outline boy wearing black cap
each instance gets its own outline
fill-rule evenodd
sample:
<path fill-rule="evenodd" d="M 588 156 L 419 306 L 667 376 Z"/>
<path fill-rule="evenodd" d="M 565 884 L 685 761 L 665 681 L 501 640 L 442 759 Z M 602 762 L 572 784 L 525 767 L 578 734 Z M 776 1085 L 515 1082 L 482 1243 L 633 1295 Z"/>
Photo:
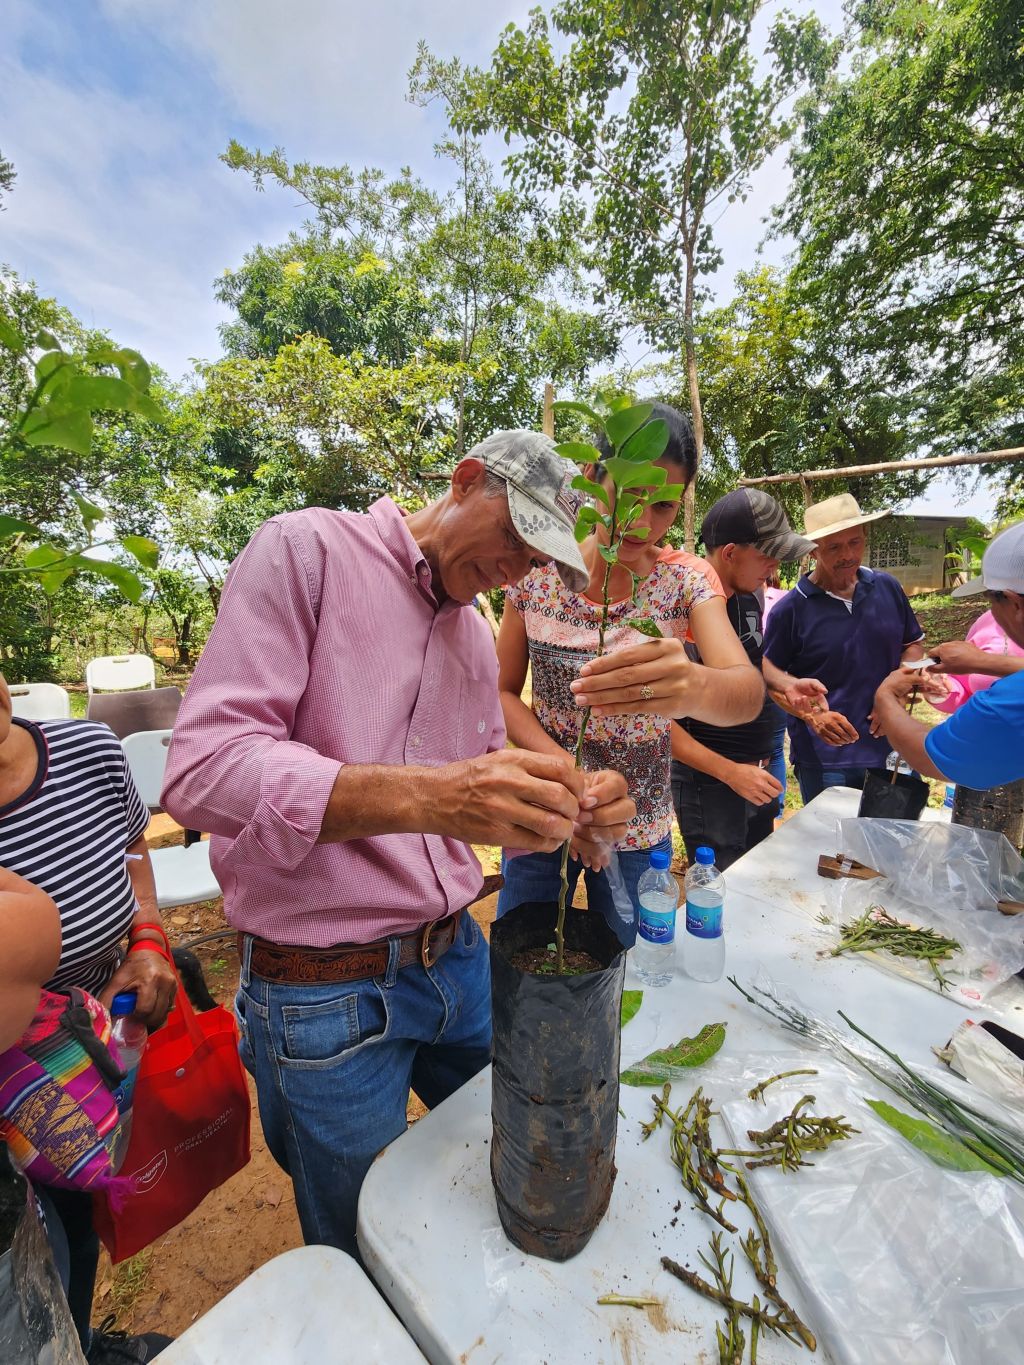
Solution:
<path fill-rule="evenodd" d="M 718 866 L 724 870 L 773 831 L 775 803 L 782 787 L 766 768 L 782 712 L 767 696 L 761 712 L 754 720 L 734 727 L 718 727 L 688 718 L 673 726 L 672 786 L 676 814 L 691 860 L 700 844 L 714 847 Z M 704 517 L 702 533 L 707 561 L 718 574 L 726 594 L 728 615 L 754 667 L 761 669 L 763 633 L 763 604 L 760 595 L 765 579 L 775 573 L 782 560 L 798 559 L 813 551 L 815 543 L 794 533 L 780 504 L 761 490 L 739 489 L 718 500 Z M 785 699 L 796 708 L 804 708 L 811 699 L 801 694 Z M 687 649 L 698 662 L 694 646 Z"/>

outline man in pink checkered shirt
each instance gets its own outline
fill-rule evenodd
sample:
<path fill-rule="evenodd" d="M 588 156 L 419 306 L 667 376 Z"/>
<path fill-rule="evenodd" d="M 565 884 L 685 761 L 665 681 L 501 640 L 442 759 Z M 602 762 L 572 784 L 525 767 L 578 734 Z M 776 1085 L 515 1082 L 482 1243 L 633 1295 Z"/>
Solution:
<path fill-rule="evenodd" d="M 354 1252 L 358 1188 L 376 1153 L 404 1130 L 410 1086 L 431 1108 L 487 1064 L 491 1045 L 487 946 L 466 907 L 479 895 L 483 880 L 472 842 L 551 852 L 572 835 L 584 857 L 620 837 L 634 811 L 619 773 L 579 774 L 568 760 L 506 748 L 493 639 L 472 603 L 478 593 L 520 580 L 534 564 L 553 561 L 573 587 L 588 580 L 573 532 L 576 509 L 567 484 L 574 472 L 544 436 L 509 431 L 486 439 L 458 464 L 444 497 L 407 517 L 385 496 L 363 514 L 312 509 L 272 518 L 229 570 L 215 626 L 182 704 L 170 751 L 162 804 L 184 826 L 212 831 L 212 864 L 224 890 L 226 917 L 238 930 L 242 969 L 237 1003 L 244 1058 L 256 1081 L 262 1125 L 271 1152 L 292 1178 L 305 1239 Z"/>

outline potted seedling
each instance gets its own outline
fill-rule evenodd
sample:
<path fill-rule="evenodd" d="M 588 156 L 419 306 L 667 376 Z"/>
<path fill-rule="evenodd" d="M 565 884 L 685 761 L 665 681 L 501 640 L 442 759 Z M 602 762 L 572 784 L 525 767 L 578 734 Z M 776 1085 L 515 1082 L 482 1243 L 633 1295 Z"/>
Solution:
<path fill-rule="evenodd" d="M 618 1112 L 620 1011 L 625 962 L 622 944 L 602 916 L 567 905 L 569 843 L 562 850 L 559 901 L 518 906 L 493 925 L 491 940 L 493 1042 L 491 1172 L 500 1219 L 509 1238 L 523 1250 L 554 1260 L 566 1260 L 583 1249 L 606 1211 L 615 1177 L 614 1154 Z M 681 498 L 682 488 L 667 485 L 666 470 L 655 464 L 667 447 L 670 433 L 664 420 L 650 421 L 652 407 L 618 399 L 592 406 L 560 402 L 555 408 L 580 411 L 605 438 L 610 455 L 576 440 L 558 446 L 559 453 L 585 467 L 572 485 L 591 500 L 577 513 L 576 540 L 599 533 L 603 575 L 598 655 L 603 654 L 609 613 L 609 582 L 624 536 L 643 537 L 636 524 L 651 501 Z M 583 711 L 575 756 L 579 768 L 590 718 L 590 708 Z M 639 617 L 628 621 L 642 636 L 661 634 L 652 621 Z M 593 476 L 600 464 L 604 478 Z"/>

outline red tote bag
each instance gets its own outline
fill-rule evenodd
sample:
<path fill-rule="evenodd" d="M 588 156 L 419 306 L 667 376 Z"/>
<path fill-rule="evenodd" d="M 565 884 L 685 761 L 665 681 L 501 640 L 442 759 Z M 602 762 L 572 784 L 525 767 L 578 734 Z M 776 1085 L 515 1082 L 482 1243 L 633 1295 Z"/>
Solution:
<path fill-rule="evenodd" d="M 174 1005 L 164 1026 L 151 1035 L 140 1065 L 135 1091 L 130 1142 L 120 1173 L 133 1179 L 134 1189 L 115 1214 L 103 1194 L 94 1196 L 94 1225 L 115 1264 L 135 1254 L 185 1219 L 207 1195 L 246 1165 L 250 1158 L 250 1096 L 239 1054 L 237 1026 L 231 1013 L 221 1006 L 195 1014 L 180 982 Z"/>

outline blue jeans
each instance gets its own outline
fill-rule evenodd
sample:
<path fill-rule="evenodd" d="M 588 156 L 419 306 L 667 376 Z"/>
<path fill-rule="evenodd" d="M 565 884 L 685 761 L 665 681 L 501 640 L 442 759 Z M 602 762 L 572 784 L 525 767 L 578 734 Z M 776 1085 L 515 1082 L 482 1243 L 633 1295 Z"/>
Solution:
<path fill-rule="evenodd" d="M 802 800 L 805 805 L 827 788 L 835 786 L 847 786 L 859 789 L 863 788 L 866 772 L 870 770 L 866 767 L 825 769 L 813 765 L 799 764 L 794 769 L 800 788 Z"/>
<path fill-rule="evenodd" d="M 431 968 L 415 964 L 397 970 L 398 939 L 390 939 L 389 969 L 379 977 L 334 984 L 294 984 L 267 981 L 250 973 L 251 940 L 246 938 L 236 1010 L 242 1035 L 240 1056 L 255 1080 L 262 1128 L 271 1153 L 292 1179 L 304 1241 L 332 1245 L 358 1257 L 355 1234 L 358 1196 L 364 1178 L 377 1153 L 407 1129 L 406 1110 L 411 1087 L 428 1108 L 436 1106 L 489 1063 L 491 1035 L 489 948 L 470 913 L 464 912 L 455 943 Z"/>
<path fill-rule="evenodd" d="M 588 908 L 600 912 L 626 948 L 632 947 L 635 941 L 638 905 L 637 885 L 642 874 L 649 866 L 650 851 L 661 848 L 672 854 L 672 837 L 667 836 L 650 849 L 618 851 L 617 855 L 619 868 L 632 911 L 629 921 L 616 909 L 608 877 L 605 872 L 596 873 L 584 868 L 579 859 L 570 858 L 567 869 L 570 904 L 581 873 L 585 880 Z M 538 853 L 526 854 L 510 859 L 502 856 L 501 869 L 506 883 L 499 894 L 496 913 L 498 918 L 522 903 L 557 901 L 559 896 L 561 849 L 549 854 Z"/>

